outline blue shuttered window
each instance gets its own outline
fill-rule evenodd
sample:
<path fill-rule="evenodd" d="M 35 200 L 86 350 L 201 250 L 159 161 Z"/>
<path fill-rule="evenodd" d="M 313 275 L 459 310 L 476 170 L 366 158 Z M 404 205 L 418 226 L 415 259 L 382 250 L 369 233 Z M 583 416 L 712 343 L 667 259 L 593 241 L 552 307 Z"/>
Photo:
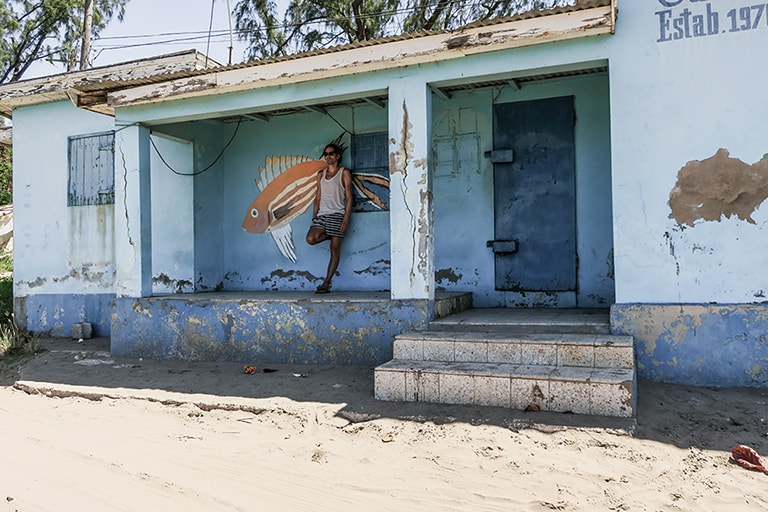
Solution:
<path fill-rule="evenodd" d="M 371 211 L 389 211 L 389 172 L 388 149 L 388 132 L 376 132 L 376 133 L 354 134 L 351 141 L 353 183 L 355 188 L 355 203 L 354 210 L 358 212 Z"/>
<path fill-rule="evenodd" d="M 72 137 L 69 138 L 69 149 L 68 206 L 99 205 L 114 203 L 114 132 L 103 133 Z"/>

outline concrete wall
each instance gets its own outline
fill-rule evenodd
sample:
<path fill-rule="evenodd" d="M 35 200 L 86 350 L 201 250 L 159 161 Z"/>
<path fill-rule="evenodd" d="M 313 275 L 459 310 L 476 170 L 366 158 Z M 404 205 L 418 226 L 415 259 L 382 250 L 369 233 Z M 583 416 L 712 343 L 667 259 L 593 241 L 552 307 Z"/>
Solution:
<path fill-rule="evenodd" d="M 763 269 L 768 248 L 768 210 L 762 205 L 768 194 L 768 145 L 764 127 L 768 112 L 763 85 L 768 71 L 755 62 L 756 51 L 768 45 L 768 18 L 763 6 L 744 1 L 659 1 L 622 3 L 616 35 L 611 38 L 611 95 L 616 304 L 613 308 L 614 330 L 635 335 L 640 374 L 656 380 L 709 385 L 768 385 L 768 344 L 764 342 L 768 327 L 765 302 L 768 280 Z"/>
<path fill-rule="evenodd" d="M 298 156 L 318 159 L 326 144 L 339 136 L 343 129 L 328 116 L 312 112 L 297 115 L 271 118 L 268 122 L 246 119 L 238 126 L 237 122 L 182 123 L 155 127 L 155 131 L 190 139 L 195 147 L 194 165 L 188 172 L 201 174 L 189 179 L 194 180 L 195 272 L 195 290 L 260 291 L 274 290 L 287 291 L 314 290 L 325 275 L 329 254 L 327 245 L 309 246 L 304 239 L 311 220 L 311 210 L 291 222 L 293 244 L 297 259 L 295 263 L 282 255 L 270 233 L 248 233 L 242 227 L 243 220 L 260 191 L 256 183 L 260 176 L 259 168 L 265 166 L 267 157 Z M 359 212 L 353 214 L 349 232 L 342 246 L 342 261 L 333 287 L 342 290 L 385 290 L 390 288 L 389 259 L 389 212 Z M 373 106 L 335 109 L 329 111 L 343 126 L 358 133 L 386 131 L 386 109 Z M 205 171 L 235 134 L 234 138 L 217 164 Z M 161 193 L 171 200 L 180 190 L 167 190 Z M 349 150 L 342 160 L 342 165 L 350 166 Z M 348 146 L 351 140 L 347 134 L 342 141 Z"/>
<path fill-rule="evenodd" d="M 449 100 L 435 99 L 434 160 L 433 164 L 435 205 L 436 272 L 438 288 L 448 290 L 471 290 L 477 307 L 534 306 L 555 306 L 553 295 L 496 291 L 494 284 L 494 254 L 485 242 L 494 239 L 493 163 L 483 154 L 492 149 L 492 104 L 571 95 L 575 96 L 576 124 L 576 163 L 578 286 L 575 305 L 582 307 L 608 307 L 614 300 L 611 195 L 609 92 L 607 77 L 603 74 L 578 77 L 528 83 L 518 91 L 508 86 L 454 94 Z M 454 150 L 455 164 L 448 163 L 450 150 Z"/>
<path fill-rule="evenodd" d="M 113 118 L 77 109 L 68 101 L 21 108 L 14 110 L 14 293 L 17 322 L 28 329 L 60 335 L 70 335 L 72 322 L 92 322 L 96 335 L 109 333 L 109 303 L 114 296 L 115 257 L 114 244 L 114 205 L 67 207 L 68 176 L 68 137 L 114 130 Z"/>
<path fill-rule="evenodd" d="M 191 297 L 117 298 L 115 305 L 115 320 L 112 327 L 111 352 L 118 356 L 197 361 L 238 361 L 263 364 L 294 363 L 298 364 L 373 365 L 384 363 L 392 358 L 392 341 L 395 335 L 409 331 L 425 329 L 433 313 L 433 305 L 425 300 L 392 301 L 387 293 L 369 293 L 358 299 L 342 294 L 297 300 L 295 295 L 278 292 L 263 294 L 229 292 L 224 294 L 211 293 Z M 460 300 L 455 297 L 442 302 Z"/>

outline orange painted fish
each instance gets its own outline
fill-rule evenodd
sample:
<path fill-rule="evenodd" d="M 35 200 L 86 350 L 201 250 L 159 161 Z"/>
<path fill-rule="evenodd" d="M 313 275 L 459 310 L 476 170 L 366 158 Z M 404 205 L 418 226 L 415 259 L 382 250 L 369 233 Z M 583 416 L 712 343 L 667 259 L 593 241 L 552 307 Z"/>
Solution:
<path fill-rule="evenodd" d="M 283 156 L 279 157 L 266 157 L 265 167 L 260 167 L 260 178 L 256 182 L 261 191 L 250 206 L 241 226 L 250 233 L 271 233 L 281 253 L 292 261 L 296 262 L 290 222 L 303 213 L 312 205 L 315 197 L 317 184 L 317 173 L 328 166 L 326 162 L 298 156 Z"/>

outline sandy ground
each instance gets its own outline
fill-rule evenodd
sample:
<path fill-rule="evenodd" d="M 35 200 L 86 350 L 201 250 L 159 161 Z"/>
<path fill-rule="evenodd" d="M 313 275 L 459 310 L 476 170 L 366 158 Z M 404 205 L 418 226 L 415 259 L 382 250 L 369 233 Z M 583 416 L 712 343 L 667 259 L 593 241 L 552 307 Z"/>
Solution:
<path fill-rule="evenodd" d="M 768 390 L 694 388 L 640 381 L 637 421 L 467 406 L 379 402 L 374 400 L 372 367 L 271 366 L 272 373 L 244 374 L 243 363 L 192 363 L 145 361 L 110 358 L 105 340 L 49 340 L 49 350 L 21 364 L 0 363 L 0 512 L 81 511 L 463 511 L 768 511 L 768 475 L 747 470 L 728 461 L 732 447 L 746 443 L 768 459 Z"/>

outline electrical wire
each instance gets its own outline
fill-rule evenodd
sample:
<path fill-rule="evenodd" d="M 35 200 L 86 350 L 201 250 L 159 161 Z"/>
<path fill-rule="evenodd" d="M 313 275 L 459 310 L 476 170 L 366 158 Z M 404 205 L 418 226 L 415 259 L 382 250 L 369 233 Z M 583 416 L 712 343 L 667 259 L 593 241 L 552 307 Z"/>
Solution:
<path fill-rule="evenodd" d="M 151 136 L 149 138 L 151 144 L 161 161 L 175 174 L 181 176 L 197 176 L 211 169 L 219 160 L 234 140 L 239 130 L 243 118 L 240 117 L 233 133 L 228 141 L 213 161 L 203 169 L 192 173 L 182 173 L 173 168 L 165 159 L 155 144 Z"/>
<path fill-rule="evenodd" d="M 168 32 L 164 33 L 101 37 L 93 42 L 103 50 L 109 50 L 124 49 L 143 46 L 149 46 L 171 44 L 216 38 L 228 38 L 232 33 L 227 29 L 212 30 L 213 14 L 213 4 L 215 0 L 212 0 L 211 25 L 208 31 L 198 31 Z M 358 16 L 337 16 L 332 18 L 330 22 L 351 21 L 386 16 L 408 15 L 416 11 L 415 7 L 405 7 L 396 9 L 386 10 L 374 13 L 364 13 Z M 328 24 L 330 20 L 324 19 L 299 24 L 281 23 L 252 30 L 239 30 L 233 31 L 238 38 L 244 38 L 255 32 L 265 32 L 276 29 L 292 29 L 302 25 L 308 26 Z M 159 37 L 171 37 L 171 39 L 155 40 L 144 43 L 136 43 L 121 45 L 116 44 L 107 46 L 101 43 L 112 41 L 130 39 L 156 38 Z M 469 9 L 483 6 L 485 0 L 475 0 L 462 5 L 463 9 Z M 554 1 L 555 5 L 569 5 L 573 0 Z M 438 6 L 441 0 L 422 6 L 427 9 Z"/>

